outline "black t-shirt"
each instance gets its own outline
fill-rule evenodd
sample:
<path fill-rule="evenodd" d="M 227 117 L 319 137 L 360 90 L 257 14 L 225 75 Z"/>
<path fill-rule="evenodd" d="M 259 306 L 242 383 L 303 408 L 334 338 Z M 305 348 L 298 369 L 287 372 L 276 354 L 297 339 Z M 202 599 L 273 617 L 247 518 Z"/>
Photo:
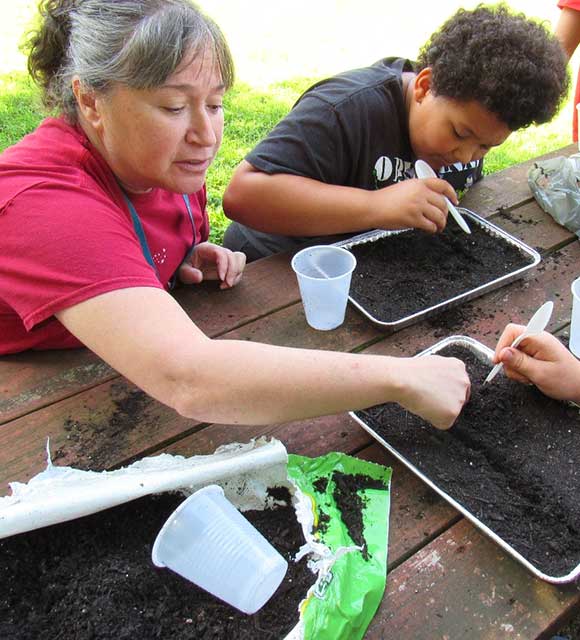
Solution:
<path fill-rule="evenodd" d="M 413 165 L 415 158 L 410 145 L 402 79 L 403 72 L 413 72 L 413 66 L 410 61 L 400 58 L 385 58 L 371 66 L 346 72 L 324 80 L 312 86 L 301 96 L 288 115 L 246 156 L 246 160 L 256 168 L 268 174 L 285 173 L 307 177 L 326 183 L 372 190 L 388 186 L 414 175 Z M 441 170 L 440 175 L 458 189 L 463 189 L 481 177 L 482 162 L 476 161 L 467 165 L 458 164 Z"/>

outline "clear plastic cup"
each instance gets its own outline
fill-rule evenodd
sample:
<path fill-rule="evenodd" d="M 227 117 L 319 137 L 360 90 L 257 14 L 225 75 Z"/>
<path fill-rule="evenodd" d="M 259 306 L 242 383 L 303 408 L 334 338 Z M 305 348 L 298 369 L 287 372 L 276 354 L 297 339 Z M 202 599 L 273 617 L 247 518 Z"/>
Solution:
<path fill-rule="evenodd" d="M 211 484 L 189 496 L 170 516 L 156 538 L 152 552 L 153 563 L 159 567 L 167 567 L 234 607 L 247 614 L 255 613 L 268 601 L 282 581 L 287 571 L 287 562 L 239 511 L 227 500 L 221 487 Z"/>
<path fill-rule="evenodd" d="M 291 263 L 297 277 L 307 322 L 312 328 L 320 330 L 331 330 L 341 325 L 344 320 L 352 273 L 356 265 L 356 259 L 352 253 L 342 248 L 334 246 L 319 245 L 303 249 L 294 256 Z"/>
<path fill-rule="evenodd" d="M 573 296 L 571 322 L 570 331 L 569 348 L 575 356 L 580 358 L 580 278 L 578 278 L 571 284 L 572 298 Z"/>

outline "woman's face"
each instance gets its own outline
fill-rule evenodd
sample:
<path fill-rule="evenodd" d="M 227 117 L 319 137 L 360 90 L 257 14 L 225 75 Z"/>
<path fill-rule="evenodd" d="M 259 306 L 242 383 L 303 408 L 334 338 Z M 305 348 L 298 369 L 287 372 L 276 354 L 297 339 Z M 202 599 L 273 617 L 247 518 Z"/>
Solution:
<path fill-rule="evenodd" d="M 225 91 L 219 72 L 210 55 L 200 55 L 181 65 L 162 86 L 151 89 L 133 89 L 119 84 L 104 95 L 96 97 L 94 110 L 95 116 L 91 124 L 95 135 L 89 136 L 127 191 L 140 192 L 158 187 L 179 193 L 194 193 L 204 185 L 207 170 L 218 151 L 222 138 L 224 121 L 222 104 Z"/>

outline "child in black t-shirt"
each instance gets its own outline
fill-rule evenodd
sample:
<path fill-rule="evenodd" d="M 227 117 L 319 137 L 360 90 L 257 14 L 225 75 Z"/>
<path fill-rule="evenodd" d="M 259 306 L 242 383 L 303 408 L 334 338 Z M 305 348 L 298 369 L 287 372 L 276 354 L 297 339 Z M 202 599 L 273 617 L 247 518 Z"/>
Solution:
<path fill-rule="evenodd" d="M 227 230 L 224 244 L 231 249 L 245 251 L 250 260 L 309 243 L 330 242 L 340 237 L 375 228 L 390 229 L 412 227 L 431 232 L 443 231 L 448 215 L 444 196 L 457 203 L 455 189 L 463 189 L 481 177 L 482 159 L 491 147 L 501 144 L 513 131 L 531 124 L 548 122 L 555 114 L 568 88 L 565 56 L 556 39 L 541 25 L 502 5 L 457 11 L 423 47 L 416 64 L 400 58 L 386 58 L 367 68 L 350 71 L 319 82 L 305 92 L 290 112 L 238 167 L 224 195 L 224 211 L 234 222 Z M 418 157 L 428 162 L 444 179 L 415 180 L 413 164 Z"/>

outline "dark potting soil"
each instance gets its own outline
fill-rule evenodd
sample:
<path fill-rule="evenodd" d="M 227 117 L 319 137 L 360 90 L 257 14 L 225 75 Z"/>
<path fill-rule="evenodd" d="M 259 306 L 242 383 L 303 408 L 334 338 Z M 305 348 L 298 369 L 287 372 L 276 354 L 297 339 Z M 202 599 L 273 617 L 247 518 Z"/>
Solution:
<path fill-rule="evenodd" d="M 458 357 L 465 362 L 472 382 L 471 397 L 454 426 L 448 431 L 439 431 L 395 404 L 380 405 L 357 413 L 371 428 L 435 484 L 491 529 L 539 570 L 552 577 L 565 576 L 580 564 L 580 415 L 578 407 L 548 398 L 534 387 L 517 383 L 500 374 L 489 385 L 482 384 L 491 366 L 481 361 L 470 348 L 454 345 L 441 350 L 438 354 Z"/>
<path fill-rule="evenodd" d="M 167 569 L 158 569 L 151 562 L 151 551 L 156 535 L 169 515 L 184 499 L 182 495 L 166 494 L 159 496 L 149 496 L 90 516 L 0 540 L 0 638 L 8 640 L 97 640 L 202 639 L 225 638 L 254 640 L 283 638 L 298 622 L 298 606 L 316 577 L 306 566 L 306 558 L 296 563 L 291 559 L 305 541 L 291 504 L 273 510 L 251 511 L 243 513 L 289 562 L 289 569 L 284 580 L 270 601 L 254 615 L 244 615 Z"/>
<path fill-rule="evenodd" d="M 314 483 L 314 487 L 320 492 L 325 492 L 329 482 L 333 483 L 334 487 L 332 493 L 334 501 L 349 535 L 354 544 L 362 547 L 361 554 L 365 560 L 370 559 L 364 534 L 363 513 L 366 503 L 365 497 L 360 495 L 359 491 L 366 489 L 380 489 L 384 490 L 386 486 L 383 481 L 371 477 L 365 474 L 348 474 L 338 471 L 334 471 L 330 478 L 326 476 L 321 478 Z M 322 511 L 319 515 L 317 530 L 324 534 L 330 520 L 329 515 Z"/>
<path fill-rule="evenodd" d="M 452 219 L 442 233 L 433 235 L 417 230 L 403 232 L 371 242 L 354 246 L 350 249 L 357 259 L 357 266 L 353 274 L 350 293 L 351 297 L 377 321 L 391 323 L 460 295 L 531 264 L 532 259 L 506 240 L 491 234 L 479 224 L 470 220 L 471 235 L 464 233 Z"/>

